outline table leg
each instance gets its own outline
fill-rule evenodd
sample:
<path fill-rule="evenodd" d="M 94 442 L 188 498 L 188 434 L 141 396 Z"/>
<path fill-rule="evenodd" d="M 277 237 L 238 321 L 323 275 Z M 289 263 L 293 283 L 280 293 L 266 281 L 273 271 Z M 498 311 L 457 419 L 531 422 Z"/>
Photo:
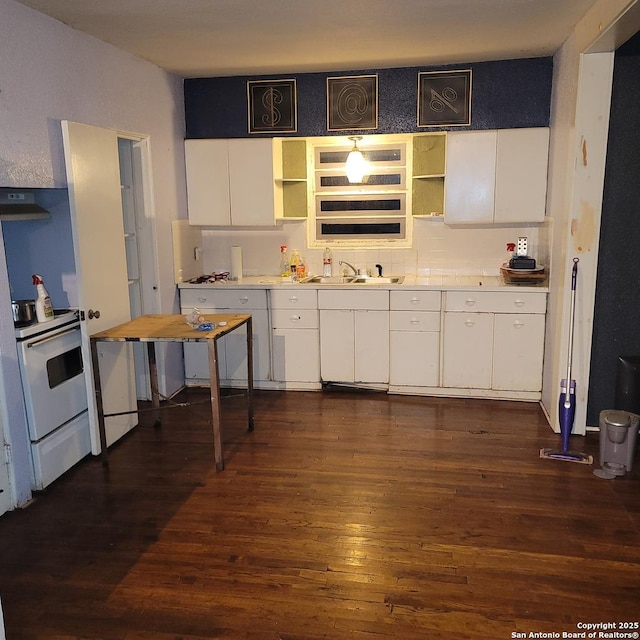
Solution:
<path fill-rule="evenodd" d="M 253 390 L 253 346 L 252 323 L 252 319 L 250 316 L 247 322 L 247 365 L 248 369 L 247 374 L 247 391 L 248 413 L 248 430 L 253 432 L 254 428 Z"/>
<path fill-rule="evenodd" d="M 156 357 L 155 342 L 149 341 L 147 344 L 147 351 L 150 379 L 150 383 L 152 398 L 152 405 L 155 410 L 154 413 L 154 427 L 159 427 L 161 423 L 159 408 L 160 406 L 160 397 L 158 389 L 158 381 Z"/>
<path fill-rule="evenodd" d="M 220 386 L 218 360 L 217 343 L 217 339 L 208 340 L 208 353 L 210 380 L 210 391 L 214 448 L 214 455 L 217 472 L 224 470 L 224 460 L 221 431 L 221 415 Z"/>
<path fill-rule="evenodd" d="M 93 375 L 98 422 L 100 445 L 101 443 L 101 455 L 103 466 L 108 466 L 108 456 L 105 423 L 99 368 L 99 363 L 97 347 L 97 341 L 90 339 L 90 345 L 92 368 Z"/>

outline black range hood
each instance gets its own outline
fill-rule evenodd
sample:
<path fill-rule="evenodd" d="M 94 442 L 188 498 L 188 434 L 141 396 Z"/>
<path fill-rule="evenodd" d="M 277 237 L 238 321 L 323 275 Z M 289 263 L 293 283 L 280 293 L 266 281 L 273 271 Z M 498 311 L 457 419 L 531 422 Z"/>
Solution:
<path fill-rule="evenodd" d="M 33 189 L 24 189 L 0 187 L 0 221 L 26 220 L 47 218 L 51 215 L 47 209 L 36 203 L 35 195 Z"/>

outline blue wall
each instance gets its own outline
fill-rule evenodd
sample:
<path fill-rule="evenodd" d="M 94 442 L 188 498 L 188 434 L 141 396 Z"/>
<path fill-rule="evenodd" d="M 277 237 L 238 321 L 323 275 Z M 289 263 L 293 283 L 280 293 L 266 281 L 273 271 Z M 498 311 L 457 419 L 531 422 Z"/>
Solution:
<path fill-rule="evenodd" d="M 247 93 L 246 80 L 295 78 L 297 83 L 298 125 L 297 136 L 350 135 L 348 131 L 328 132 L 326 121 L 326 77 L 378 74 L 379 105 L 378 129 L 354 133 L 375 134 L 426 132 L 439 128 L 417 128 L 417 96 L 418 72 L 472 68 L 472 87 L 471 126 L 467 129 L 491 129 L 548 126 L 549 122 L 552 79 L 552 58 L 533 58 L 526 59 L 453 65 L 372 70 L 358 70 L 320 73 L 185 79 L 184 86 L 187 138 L 225 138 L 248 137 Z"/>

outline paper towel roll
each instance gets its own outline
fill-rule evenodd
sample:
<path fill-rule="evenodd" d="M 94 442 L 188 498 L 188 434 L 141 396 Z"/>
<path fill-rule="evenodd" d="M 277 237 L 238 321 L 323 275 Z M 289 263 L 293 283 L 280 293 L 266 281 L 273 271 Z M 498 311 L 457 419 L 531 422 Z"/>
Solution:
<path fill-rule="evenodd" d="M 242 248 L 239 246 L 231 246 L 231 263 L 230 280 L 235 281 L 242 280 L 243 271 L 242 262 Z"/>

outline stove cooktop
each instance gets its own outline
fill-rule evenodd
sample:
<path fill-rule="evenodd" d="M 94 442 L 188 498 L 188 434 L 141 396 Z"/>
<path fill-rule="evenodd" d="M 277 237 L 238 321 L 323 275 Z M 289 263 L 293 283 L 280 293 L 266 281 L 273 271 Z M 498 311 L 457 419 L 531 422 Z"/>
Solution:
<path fill-rule="evenodd" d="M 16 338 L 26 338 L 55 329 L 66 324 L 77 321 L 79 317 L 78 310 L 72 309 L 54 309 L 54 319 L 41 323 L 36 321 L 26 326 L 15 328 L 15 334 Z"/>

